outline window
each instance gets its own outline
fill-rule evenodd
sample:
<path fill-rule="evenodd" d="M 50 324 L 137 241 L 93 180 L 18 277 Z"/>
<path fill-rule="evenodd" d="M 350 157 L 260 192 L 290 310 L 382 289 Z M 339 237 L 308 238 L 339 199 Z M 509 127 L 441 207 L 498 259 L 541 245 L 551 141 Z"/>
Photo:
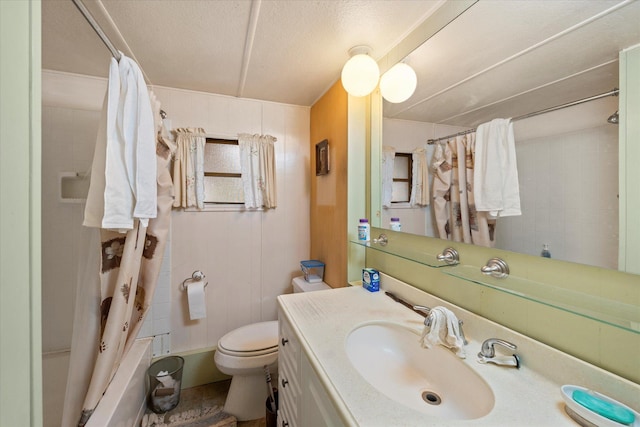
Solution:
<path fill-rule="evenodd" d="M 408 153 L 395 153 L 394 166 L 391 203 L 408 203 L 410 200 L 412 180 L 412 154 Z"/>
<path fill-rule="evenodd" d="M 204 181 L 205 203 L 226 204 L 244 204 L 244 199 L 243 184 L 242 184 L 240 160 L 238 141 L 234 140 L 207 138 L 206 140 L 204 156 Z"/>

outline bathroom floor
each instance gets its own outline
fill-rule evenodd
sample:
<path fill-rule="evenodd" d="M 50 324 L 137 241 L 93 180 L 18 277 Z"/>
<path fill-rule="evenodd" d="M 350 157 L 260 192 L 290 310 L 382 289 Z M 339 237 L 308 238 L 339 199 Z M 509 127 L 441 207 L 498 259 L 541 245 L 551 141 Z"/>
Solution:
<path fill-rule="evenodd" d="M 175 409 L 163 415 L 156 415 L 148 409 L 142 421 L 141 427 L 237 427 L 266 427 L 266 418 L 249 421 L 236 421 L 236 418 L 221 411 L 230 385 L 230 380 L 226 380 L 182 390 L 180 396 L 180 402 Z"/>

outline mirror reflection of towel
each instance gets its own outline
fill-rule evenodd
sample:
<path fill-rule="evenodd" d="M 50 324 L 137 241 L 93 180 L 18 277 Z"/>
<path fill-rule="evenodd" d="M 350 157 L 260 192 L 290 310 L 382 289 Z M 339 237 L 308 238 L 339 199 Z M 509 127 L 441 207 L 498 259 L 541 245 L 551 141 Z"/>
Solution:
<path fill-rule="evenodd" d="M 482 124 L 476 130 L 474 173 L 474 198 L 477 211 L 487 211 L 491 217 L 501 217 L 521 215 L 518 177 L 513 126 L 511 119 L 495 119 L 490 122 Z"/>

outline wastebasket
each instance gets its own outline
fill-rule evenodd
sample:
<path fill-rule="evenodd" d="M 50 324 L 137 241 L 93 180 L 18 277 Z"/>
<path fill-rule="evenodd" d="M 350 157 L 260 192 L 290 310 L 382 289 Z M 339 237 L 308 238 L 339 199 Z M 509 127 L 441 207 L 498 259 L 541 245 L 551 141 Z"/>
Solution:
<path fill-rule="evenodd" d="M 181 381 L 184 362 L 183 358 L 179 356 L 170 356 L 165 358 L 158 360 L 149 367 L 147 372 L 148 380 L 148 397 L 147 404 L 150 410 L 156 413 L 165 413 L 175 408 L 178 404 L 180 399 Z"/>
<path fill-rule="evenodd" d="M 274 389 L 274 395 L 275 401 L 272 405 L 272 401 L 271 396 L 268 397 L 266 401 L 266 427 L 277 427 L 277 419 L 278 397 L 278 391 Z"/>

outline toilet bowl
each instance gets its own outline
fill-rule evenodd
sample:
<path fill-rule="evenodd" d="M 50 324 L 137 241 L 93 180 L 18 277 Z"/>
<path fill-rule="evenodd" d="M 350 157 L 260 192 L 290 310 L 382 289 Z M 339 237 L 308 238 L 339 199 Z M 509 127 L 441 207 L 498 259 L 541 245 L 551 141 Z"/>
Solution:
<path fill-rule="evenodd" d="M 278 348 L 278 321 L 268 321 L 243 326 L 232 331 L 223 336 L 218 342 L 214 358 L 217 367 L 222 373 L 233 376 L 224 407 L 225 412 L 235 416 L 238 421 L 248 421 L 265 417 L 265 403 L 269 393 L 266 381 L 264 366 L 268 366 L 271 373 L 273 386 L 277 386 L 277 378 L 275 374 L 277 368 Z M 310 283 L 305 281 L 303 277 L 298 277 L 292 280 L 293 293 L 331 289 L 325 282 Z"/>
<path fill-rule="evenodd" d="M 233 376 L 223 411 L 236 417 L 238 421 L 245 421 L 265 417 L 265 402 L 268 395 L 264 366 L 268 366 L 271 373 L 276 368 L 278 351 L 278 321 L 269 321 L 246 325 L 228 333 L 219 340 L 214 357 L 216 365 L 221 372 Z"/>

